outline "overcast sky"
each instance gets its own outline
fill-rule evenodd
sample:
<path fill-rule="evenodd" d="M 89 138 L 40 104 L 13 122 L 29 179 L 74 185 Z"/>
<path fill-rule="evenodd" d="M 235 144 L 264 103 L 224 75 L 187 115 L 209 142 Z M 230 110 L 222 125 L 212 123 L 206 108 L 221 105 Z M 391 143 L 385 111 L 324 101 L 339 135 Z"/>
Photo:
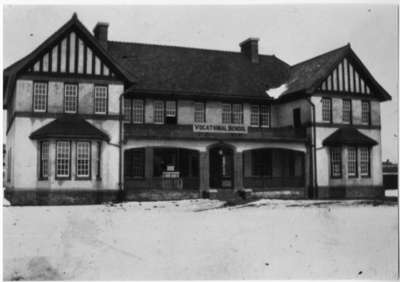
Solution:
<path fill-rule="evenodd" d="M 7 66 L 29 53 L 68 20 L 76 11 L 79 18 L 88 29 L 92 30 L 97 21 L 109 22 L 109 40 L 126 41 L 238 51 L 240 42 L 249 37 L 259 37 L 259 52 L 263 54 L 273 54 L 291 65 L 349 43 L 353 49 L 380 84 L 390 93 L 393 101 L 381 103 L 382 125 L 383 160 L 389 159 L 397 162 L 398 94 L 397 86 L 398 70 L 397 8 L 393 5 L 377 5 L 331 4 L 327 5 L 303 4 L 304 5 L 212 6 L 4 6 L 3 45 L 3 63 Z"/>

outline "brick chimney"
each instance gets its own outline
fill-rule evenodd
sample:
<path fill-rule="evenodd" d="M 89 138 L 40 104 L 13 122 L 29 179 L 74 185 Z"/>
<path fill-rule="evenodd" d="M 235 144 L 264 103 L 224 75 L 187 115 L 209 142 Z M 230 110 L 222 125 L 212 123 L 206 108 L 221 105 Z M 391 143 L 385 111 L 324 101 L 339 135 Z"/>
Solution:
<path fill-rule="evenodd" d="M 104 22 L 98 22 L 94 28 L 93 31 L 95 37 L 104 48 L 107 49 L 108 32 L 108 28 L 109 24 Z"/>
<path fill-rule="evenodd" d="M 241 48 L 241 53 L 248 57 L 249 59 L 252 63 L 257 63 L 259 62 L 258 47 L 258 43 L 259 39 L 257 38 L 248 38 L 239 44 L 239 45 Z"/>

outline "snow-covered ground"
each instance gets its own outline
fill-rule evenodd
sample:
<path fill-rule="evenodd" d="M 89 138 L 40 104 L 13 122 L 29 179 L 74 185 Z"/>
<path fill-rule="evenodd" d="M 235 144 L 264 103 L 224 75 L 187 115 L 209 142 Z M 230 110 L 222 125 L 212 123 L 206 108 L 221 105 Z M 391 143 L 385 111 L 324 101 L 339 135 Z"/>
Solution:
<path fill-rule="evenodd" d="M 397 231 L 397 207 L 394 203 L 374 206 L 361 201 L 305 201 L 263 200 L 238 206 L 222 207 L 223 202 L 207 200 L 185 200 L 185 201 L 126 203 L 113 206 L 107 205 L 47 207 L 4 207 L 4 279 L 55 280 L 77 280 L 190 279 L 291 279 L 328 278 L 395 279 L 397 275 L 397 252 L 398 248 Z"/>

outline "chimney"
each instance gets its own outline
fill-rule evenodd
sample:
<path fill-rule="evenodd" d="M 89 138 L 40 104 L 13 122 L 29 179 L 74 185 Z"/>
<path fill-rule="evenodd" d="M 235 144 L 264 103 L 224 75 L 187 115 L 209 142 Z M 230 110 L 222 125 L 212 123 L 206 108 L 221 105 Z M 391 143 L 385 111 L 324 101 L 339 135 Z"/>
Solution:
<path fill-rule="evenodd" d="M 104 22 L 98 22 L 94 28 L 93 31 L 95 37 L 104 48 L 107 49 L 108 32 L 108 28 L 109 24 Z"/>
<path fill-rule="evenodd" d="M 248 38 L 239 44 L 241 48 L 241 53 L 248 57 L 251 62 L 253 63 L 257 63 L 259 62 L 258 49 L 258 43 L 259 39 L 257 38 Z"/>

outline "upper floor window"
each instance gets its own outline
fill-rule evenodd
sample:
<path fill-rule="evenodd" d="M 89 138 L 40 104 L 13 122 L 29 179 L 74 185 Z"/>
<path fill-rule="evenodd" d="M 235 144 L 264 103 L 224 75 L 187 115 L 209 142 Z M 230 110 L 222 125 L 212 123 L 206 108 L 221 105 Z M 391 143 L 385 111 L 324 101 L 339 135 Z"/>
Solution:
<path fill-rule="evenodd" d="M 176 101 L 166 101 L 165 104 L 165 123 L 168 124 L 176 124 L 177 122 L 177 112 Z"/>
<path fill-rule="evenodd" d="M 61 178 L 69 178 L 70 176 L 71 154 L 71 145 L 69 141 L 57 141 L 56 144 L 56 177 Z"/>
<path fill-rule="evenodd" d="M 330 161 L 331 167 L 330 165 L 331 173 L 331 177 L 341 177 L 342 173 L 341 151 L 341 148 L 339 147 L 334 147 L 330 148 Z"/>
<path fill-rule="evenodd" d="M 260 122 L 260 112 L 259 105 L 251 105 L 251 109 L 250 124 L 252 126 L 259 126 Z"/>
<path fill-rule="evenodd" d="M 223 103 L 222 106 L 222 123 L 227 124 L 233 123 L 234 124 L 242 124 L 243 122 L 243 105 L 241 104 L 233 104 Z"/>
<path fill-rule="evenodd" d="M 361 108 L 361 122 L 366 124 L 370 124 L 370 102 L 368 101 L 362 101 Z"/>
<path fill-rule="evenodd" d="M 271 117 L 271 108 L 269 104 L 265 104 L 261 105 L 251 105 L 251 111 L 250 122 L 251 126 L 255 126 L 270 127 Z"/>
<path fill-rule="evenodd" d="M 44 142 L 40 142 L 40 170 L 39 168 L 40 179 L 46 179 L 48 178 L 49 166 L 49 142 L 47 141 L 42 141 Z"/>
<path fill-rule="evenodd" d="M 348 147 L 348 175 L 349 177 L 353 177 L 357 176 L 357 148 L 355 147 Z"/>
<path fill-rule="evenodd" d="M 48 86 L 47 88 L 48 84 L 45 82 L 34 82 L 33 87 L 33 111 L 36 112 L 46 112 L 47 108 Z"/>
<path fill-rule="evenodd" d="M 225 103 L 223 104 L 222 105 L 222 123 L 227 124 L 231 123 L 231 104 L 227 104 Z"/>
<path fill-rule="evenodd" d="M 144 122 L 144 101 L 140 99 L 134 99 L 132 102 L 132 110 L 133 108 L 132 119 L 133 123 L 135 123 L 140 124 Z"/>
<path fill-rule="evenodd" d="M 107 110 L 108 100 L 107 86 L 95 86 L 94 89 L 94 98 L 95 114 L 106 114 L 108 109 Z"/>
<path fill-rule="evenodd" d="M 64 111 L 67 113 L 75 113 L 77 112 L 78 102 L 78 86 L 75 84 L 65 84 L 64 89 Z"/>
<path fill-rule="evenodd" d="M 363 176 L 369 176 L 370 174 L 370 155 L 369 148 L 365 147 L 361 147 L 359 148 L 360 152 L 360 175 Z"/>
<path fill-rule="evenodd" d="M 322 98 L 322 120 L 325 121 L 331 122 L 332 118 L 332 100 L 329 98 Z"/>
<path fill-rule="evenodd" d="M 77 168 L 76 171 L 78 179 L 79 178 L 86 178 L 90 177 L 90 150 L 90 142 L 77 142 L 76 147 L 76 164 Z"/>
<path fill-rule="evenodd" d="M 351 123 L 352 121 L 352 103 L 350 99 L 343 99 L 342 110 L 342 121 L 345 123 Z"/>
<path fill-rule="evenodd" d="M 165 123 L 164 122 L 164 102 L 162 101 L 154 101 L 154 123 L 161 124 Z"/>
<path fill-rule="evenodd" d="M 132 100 L 130 99 L 125 98 L 123 101 L 123 106 L 124 120 L 130 122 L 131 122 L 132 118 Z"/>
<path fill-rule="evenodd" d="M 204 123 L 205 121 L 205 104 L 201 102 L 196 102 L 194 105 L 194 122 L 199 123 Z"/>

